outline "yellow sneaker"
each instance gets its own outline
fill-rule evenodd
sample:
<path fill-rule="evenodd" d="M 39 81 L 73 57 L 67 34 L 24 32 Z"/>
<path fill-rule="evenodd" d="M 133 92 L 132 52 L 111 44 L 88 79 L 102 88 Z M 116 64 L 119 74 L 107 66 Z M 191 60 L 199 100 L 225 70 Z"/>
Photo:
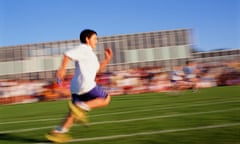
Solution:
<path fill-rule="evenodd" d="M 88 123 L 88 119 L 87 116 L 86 111 L 85 111 L 81 109 L 75 105 L 70 101 L 69 102 L 69 107 L 74 117 L 77 121 L 82 123 L 86 125 Z"/>
<path fill-rule="evenodd" d="M 63 133 L 49 133 L 44 136 L 48 139 L 48 140 L 53 142 L 56 143 L 65 143 L 73 139 L 72 138 L 70 135 Z"/>

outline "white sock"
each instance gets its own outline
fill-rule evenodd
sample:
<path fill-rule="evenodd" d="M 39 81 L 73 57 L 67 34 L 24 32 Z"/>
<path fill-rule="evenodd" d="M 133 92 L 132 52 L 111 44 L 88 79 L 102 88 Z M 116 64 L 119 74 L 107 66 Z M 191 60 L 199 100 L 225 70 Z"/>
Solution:
<path fill-rule="evenodd" d="M 55 133 L 66 133 L 70 130 L 69 129 L 63 128 L 58 126 L 58 128 L 57 126 L 54 130 Z"/>
<path fill-rule="evenodd" d="M 83 102 L 77 102 L 76 105 L 80 108 L 86 111 L 90 111 L 91 110 L 88 105 Z"/>

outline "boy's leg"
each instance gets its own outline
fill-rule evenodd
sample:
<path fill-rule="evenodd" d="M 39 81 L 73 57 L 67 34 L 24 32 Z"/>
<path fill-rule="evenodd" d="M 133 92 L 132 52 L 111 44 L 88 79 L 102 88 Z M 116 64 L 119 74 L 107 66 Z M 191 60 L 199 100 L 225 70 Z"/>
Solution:
<path fill-rule="evenodd" d="M 78 121 L 84 124 L 88 123 L 88 120 L 86 112 L 88 110 L 82 109 L 84 108 L 79 107 L 75 104 L 73 104 L 70 100 L 69 102 L 69 107 L 71 111 L 72 116 Z"/>
<path fill-rule="evenodd" d="M 86 115 L 86 112 L 92 109 L 106 106 L 109 104 L 110 100 L 110 95 L 106 96 L 105 98 L 101 98 L 101 97 L 93 99 L 88 101 L 82 102 L 77 102 L 74 104 L 71 102 L 69 102 L 69 106 L 75 119 L 83 123 L 84 124 L 86 124 L 88 121 L 88 119 Z"/>
<path fill-rule="evenodd" d="M 58 143 L 63 143 L 68 141 L 72 139 L 70 135 L 66 134 L 72 126 L 74 121 L 74 118 L 70 111 L 67 116 L 62 123 L 61 126 L 56 128 L 49 133 L 45 135 L 46 138 L 51 141 Z"/>
<path fill-rule="evenodd" d="M 110 96 L 99 86 L 98 85 L 95 87 L 87 93 L 79 96 L 80 95 L 72 95 L 73 99 L 72 102 L 69 103 L 69 106 L 71 110 L 73 113 L 74 118 L 78 120 L 83 122 L 87 122 L 86 119 L 86 111 L 90 111 L 92 109 L 96 108 L 103 107 L 109 104 L 110 100 Z"/>
<path fill-rule="evenodd" d="M 63 130 L 67 130 L 68 131 L 72 126 L 74 122 L 74 117 L 70 111 L 67 116 L 63 122 L 62 121 L 61 127 Z"/>
<path fill-rule="evenodd" d="M 111 98 L 110 95 L 107 95 L 106 98 L 97 98 L 89 101 L 83 102 L 91 109 L 98 108 L 107 106 L 110 102 Z"/>

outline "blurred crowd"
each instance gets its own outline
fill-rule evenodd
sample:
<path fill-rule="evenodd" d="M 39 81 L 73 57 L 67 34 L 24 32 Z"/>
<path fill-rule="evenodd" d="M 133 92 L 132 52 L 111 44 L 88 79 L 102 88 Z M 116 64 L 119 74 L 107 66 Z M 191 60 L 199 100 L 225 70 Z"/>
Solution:
<path fill-rule="evenodd" d="M 96 81 L 100 85 L 108 91 L 111 95 L 115 96 L 125 94 L 134 94 L 150 92 L 169 92 L 177 90 L 194 89 L 198 89 L 212 87 L 217 86 L 240 85 L 240 61 L 212 62 L 208 62 L 204 63 L 189 61 L 184 65 L 179 65 L 173 66 L 171 70 L 166 71 L 161 67 L 147 67 L 102 73 L 98 75 Z M 0 104 L 23 103 L 42 101 L 46 101 L 64 99 L 70 98 L 70 93 L 69 89 L 71 78 L 69 75 L 59 86 L 55 81 L 41 81 L 37 80 L 31 81 L 18 81 L 10 80 L 0 81 Z"/>

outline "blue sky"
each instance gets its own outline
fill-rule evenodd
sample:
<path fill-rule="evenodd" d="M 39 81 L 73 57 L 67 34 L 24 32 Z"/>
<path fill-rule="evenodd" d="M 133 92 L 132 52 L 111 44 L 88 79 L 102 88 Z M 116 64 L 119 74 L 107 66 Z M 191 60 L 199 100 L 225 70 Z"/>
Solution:
<path fill-rule="evenodd" d="M 193 44 L 200 50 L 205 51 L 222 48 L 233 49 L 240 48 L 240 0 L 115 0 L 47 0 L 0 0 L 0 47 L 34 43 L 46 42 L 77 39 L 81 30 L 88 28 L 94 29 L 98 32 L 98 36 L 107 36 L 123 34 L 146 32 L 178 29 L 185 28 L 189 28 L 193 30 Z"/>

